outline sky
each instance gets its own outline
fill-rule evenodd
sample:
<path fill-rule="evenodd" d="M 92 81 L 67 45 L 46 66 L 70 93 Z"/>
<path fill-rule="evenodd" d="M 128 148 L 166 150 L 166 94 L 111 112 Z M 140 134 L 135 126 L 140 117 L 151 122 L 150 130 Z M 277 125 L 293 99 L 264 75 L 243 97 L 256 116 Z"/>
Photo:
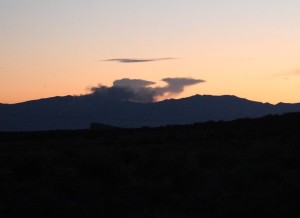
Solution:
<path fill-rule="evenodd" d="M 173 97 L 180 98 L 197 94 L 220 95 L 234 95 L 256 101 L 275 103 L 281 102 L 294 103 L 300 101 L 300 0 L 294 0 L 136 0 L 0 0 L 0 103 L 14 103 L 55 96 L 78 95 L 89 93 L 92 87 L 101 85 L 110 87 L 118 80 L 126 79 L 145 80 L 158 87 L 166 85 L 163 78 L 188 78 L 205 81 L 186 87 L 184 91 Z"/>

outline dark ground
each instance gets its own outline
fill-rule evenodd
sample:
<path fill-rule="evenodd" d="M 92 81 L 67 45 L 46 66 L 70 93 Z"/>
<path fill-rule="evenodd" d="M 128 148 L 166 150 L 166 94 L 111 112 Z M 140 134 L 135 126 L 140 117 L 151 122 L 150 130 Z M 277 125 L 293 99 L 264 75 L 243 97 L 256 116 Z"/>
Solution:
<path fill-rule="evenodd" d="M 156 128 L 61 131 L 22 133 L 0 133 L 0 217 L 87 217 L 162 218 L 166 217 L 179 218 L 222 217 L 300 217 L 300 133 L 300 115 L 295 113 L 282 116 L 271 116 L 260 119 L 225 122 L 214 122 L 184 126 L 172 126 Z"/>

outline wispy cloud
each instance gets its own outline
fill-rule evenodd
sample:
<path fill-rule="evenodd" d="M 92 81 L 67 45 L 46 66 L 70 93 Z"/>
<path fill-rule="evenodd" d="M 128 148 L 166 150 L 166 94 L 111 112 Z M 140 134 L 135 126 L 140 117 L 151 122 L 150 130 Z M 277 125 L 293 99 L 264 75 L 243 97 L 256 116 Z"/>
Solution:
<path fill-rule="evenodd" d="M 296 69 L 296 70 L 285 71 L 281 73 L 275 74 L 276 77 L 284 77 L 285 79 L 289 79 L 287 78 L 295 76 L 300 76 L 300 69 Z"/>
<path fill-rule="evenodd" d="M 128 63 L 134 63 L 151 62 L 158 61 L 169 60 L 173 60 L 177 58 L 173 58 L 169 57 L 168 58 L 164 58 L 150 59 L 137 59 L 125 58 L 121 58 L 109 59 L 103 60 L 101 61 L 111 62 Z"/>
<path fill-rule="evenodd" d="M 300 76 L 300 69 L 298 69 L 289 73 L 291 74 L 289 75 Z"/>
<path fill-rule="evenodd" d="M 186 78 L 165 78 L 161 80 L 167 84 L 164 86 L 160 86 L 152 87 L 157 83 L 150 81 L 135 79 L 124 78 L 122 79 L 114 81 L 113 86 L 109 87 L 100 85 L 96 87 L 93 87 L 89 90 L 92 92 L 91 95 L 97 97 L 113 100 L 122 101 L 149 102 L 157 101 L 157 100 L 162 98 L 166 98 L 177 95 L 184 91 L 185 87 L 205 82 L 205 81 L 200 79 Z"/>

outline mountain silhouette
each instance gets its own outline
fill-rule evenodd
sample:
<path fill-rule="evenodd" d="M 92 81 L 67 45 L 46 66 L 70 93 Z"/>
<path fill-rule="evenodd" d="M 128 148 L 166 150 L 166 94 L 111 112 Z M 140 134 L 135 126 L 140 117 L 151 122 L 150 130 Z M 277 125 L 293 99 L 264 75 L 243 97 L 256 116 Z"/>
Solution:
<path fill-rule="evenodd" d="M 147 103 L 142 103 L 126 101 L 120 101 L 112 100 L 91 95 L 85 95 L 83 96 L 74 96 L 54 97 L 13 104 L 0 104 L 0 131 L 38 131 L 64 129 L 86 129 L 93 123 L 99 123 L 103 125 L 121 127 L 137 127 L 148 126 L 152 127 L 157 126 L 179 124 L 186 124 L 209 121 L 217 121 L 221 120 L 226 121 L 242 118 L 256 118 L 271 114 L 280 114 L 300 111 L 300 103 L 294 104 L 279 103 L 275 105 L 271 104 L 252 101 L 234 96 L 225 95 L 223 96 L 197 95 L 180 99 L 170 99 L 159 102 Z"/>

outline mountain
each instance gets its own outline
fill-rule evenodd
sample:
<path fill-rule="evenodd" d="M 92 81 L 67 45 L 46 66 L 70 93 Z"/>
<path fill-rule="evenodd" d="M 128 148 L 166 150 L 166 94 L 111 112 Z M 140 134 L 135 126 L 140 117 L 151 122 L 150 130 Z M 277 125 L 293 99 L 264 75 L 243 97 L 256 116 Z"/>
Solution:
<path fill-rule="evenodd" d="M 196 95 L 191 97 L 179 99 L 172 99 L 159 102 L 149 103 L 141 103 L 125 101 L 116 101 L 91 95 L 73 96 L 55 97 L 30 101 L 16 104 L 0 104 L 0 131 L 34 131 L 64 129 L 84 129 L 89 127 L 91 123 L 98 123 L 111 126 L 126 127 L 159 126 L 173 124 L 187 124 L 212 120 L 216 121 L 221 120 L 227 121 L 239 118 L 254 118 L 264 116 L 270 114 L 282 114 L 288 112 L 295 112 L 300 111 L 300 103 L 296 104 L 289 104 L 281 103 L 274 105 L 267 103 L 262 103 L 227 95 L 222 96 Z"/>

